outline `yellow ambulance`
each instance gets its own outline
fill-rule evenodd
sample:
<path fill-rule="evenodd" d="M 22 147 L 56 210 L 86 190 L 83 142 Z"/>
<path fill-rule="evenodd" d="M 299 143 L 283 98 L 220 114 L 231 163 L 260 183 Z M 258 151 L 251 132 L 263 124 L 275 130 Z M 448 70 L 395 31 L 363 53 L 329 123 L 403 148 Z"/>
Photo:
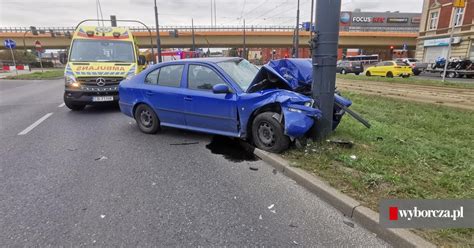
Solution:
<path fill-rule="evenodd" d="M 146 62 L 145 56 L 139 54 L 139 50 L 135 39 L 130 31 L 126 28 L 98 26 L 79 26 L 74 33 L 68 55 L 64 74 L 65 78 L 64 104 L 72 110 L 78 111 L 83 109 L 87 105 L 117 102 L 119 98 L 118 93 L 118 88 L 119 84 L 122 80 L 130 78 L 144 69 Z"/>

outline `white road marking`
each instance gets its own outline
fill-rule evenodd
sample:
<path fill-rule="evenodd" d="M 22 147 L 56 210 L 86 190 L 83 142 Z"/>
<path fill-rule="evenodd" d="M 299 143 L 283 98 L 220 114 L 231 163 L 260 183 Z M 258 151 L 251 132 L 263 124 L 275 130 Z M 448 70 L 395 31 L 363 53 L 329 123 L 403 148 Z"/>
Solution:
<path fill-rule="evenodd" d="M 64 107 L 65 105 L 65 103 L 61 103 L 63 104 L 58 105 L 58 108 Z"/>
<path fill-rule="evenodd" d="M 52 115 L 54 114 L 52 113 L 48 113 L 29 126 L 25 129 L 19 133 L 17 134 L 20 135 L 26 135 L 28 133 L 44 121 Z"/>

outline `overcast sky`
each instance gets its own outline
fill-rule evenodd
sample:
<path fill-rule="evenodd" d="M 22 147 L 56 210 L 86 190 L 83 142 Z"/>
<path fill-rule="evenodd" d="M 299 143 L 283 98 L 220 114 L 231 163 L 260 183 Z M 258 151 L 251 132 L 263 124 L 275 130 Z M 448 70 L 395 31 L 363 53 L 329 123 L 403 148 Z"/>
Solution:
<path fill-rule="evenodd" d="M 83 19 L 96 18 L 96 0 L 0 0 L 0 26 L 36 26 L 40 27 L 49 26 L 73 26 Z M 241 24 L 244 17 L 248 25 L 294 25 L 295 20 L 297 0 L 216 0 L 218 25 L 224 25 Z M 160 25 L 190 25 L 191 18 L 194 18 L 195 25 L 210 25 L 211 19 L 211 0 L 157 0 L 160 16 Z M 118 19 L 138 19 L 154 27 L 154 17 L 153 0 L 100 0 L 104 18 L 112 14 L 116 14 Z M 389 11 L 412 12 L 421 12 L 423 0 L 343 0 L 342 6 L 343 10 L 352 10 L 359 7 L 364 11 Z M 301 22 L 309 20 L 311 0 L 301 0 Z"/>

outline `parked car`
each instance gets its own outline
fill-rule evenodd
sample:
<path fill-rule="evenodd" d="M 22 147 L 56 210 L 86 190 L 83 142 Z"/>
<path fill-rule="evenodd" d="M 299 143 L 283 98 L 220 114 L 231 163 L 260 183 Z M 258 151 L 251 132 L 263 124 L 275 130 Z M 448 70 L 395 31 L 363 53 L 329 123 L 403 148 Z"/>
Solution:
<path fill-rule="evenodd" d="M 268 151 L 277 153 L 287 149 L 291 141 L 303 137 L 313 125 L 316 119 L 321 118 L 321 111 L 313 107 L 314 100 L 302 94 L 292 91 L 293 85 L 283 77 L 269 65 L 264 65 L 259 69 L 246 60 L 239 58 L 222 58 L 211 58 L 187 59 L 157 64 L 130 79 L 121 82 L 119 88 L 120 99 L 119 103 L 121 111 L 125 114 L 136 119 L 139 128 L 142 132 L 151 134 L 158 132 L 161 126 L 165 126 L 240 138 L 253 142 L 258 148 Z M 337 97 L 347 107 L 352 104 L 348 99 Z"/>
<path fill-rule="evenodd" d="M 427 69 L 428 68 L 428 64 L 426 63 L 424 63 L 414 58 L 399 58 L 401 59 L 397 59 L 396 62 L 401 62 L 412 67 L 413 74 L 417 76 Z"/>
<path fill-rule="evenodd" d="M 366 76 L 383 76 L 389 78 L 398 77 L 402 77 L 407 78 L 414 74 L 411 67 L 402 62 L 390 61 L 382 61 L 371 67 L 367 68 L 366 73 L 365 71 Z"/>
<path fill-rule="evenodd" d="M 355 61 L 339 61 L 337 64 L 337 73 L 344 74 L 353 73 L 356 75 L 358 75 L 364 71 L 364 68 L 361 62 Z"/>

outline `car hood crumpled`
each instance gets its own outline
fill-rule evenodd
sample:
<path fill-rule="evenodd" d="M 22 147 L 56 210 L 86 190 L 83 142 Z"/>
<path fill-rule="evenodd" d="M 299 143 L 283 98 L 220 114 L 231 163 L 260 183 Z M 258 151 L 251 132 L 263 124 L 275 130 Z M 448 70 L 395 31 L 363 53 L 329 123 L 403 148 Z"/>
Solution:
<path fill-rule="evenodd" d="M 285 83 L 285 89 L 300 93 L 306 95 L 311 95 L 312 80 L 313 80 L 312 76 L 313 72 L 312 63 L 310 59 L 282 59 L 278 60 L 273 60 L 266 64 L 262 66 L 254 79 L 248 88 L 248 91 L 252 89 L 255 85 L 261 83 L 267 73 L 271 73 L 279 78 L 283 82 Z M 352 102 L 348 99 L 344 98 L 337 94 L 335 94 L 335 101 L 347 107 L 351 106 Z"/>

